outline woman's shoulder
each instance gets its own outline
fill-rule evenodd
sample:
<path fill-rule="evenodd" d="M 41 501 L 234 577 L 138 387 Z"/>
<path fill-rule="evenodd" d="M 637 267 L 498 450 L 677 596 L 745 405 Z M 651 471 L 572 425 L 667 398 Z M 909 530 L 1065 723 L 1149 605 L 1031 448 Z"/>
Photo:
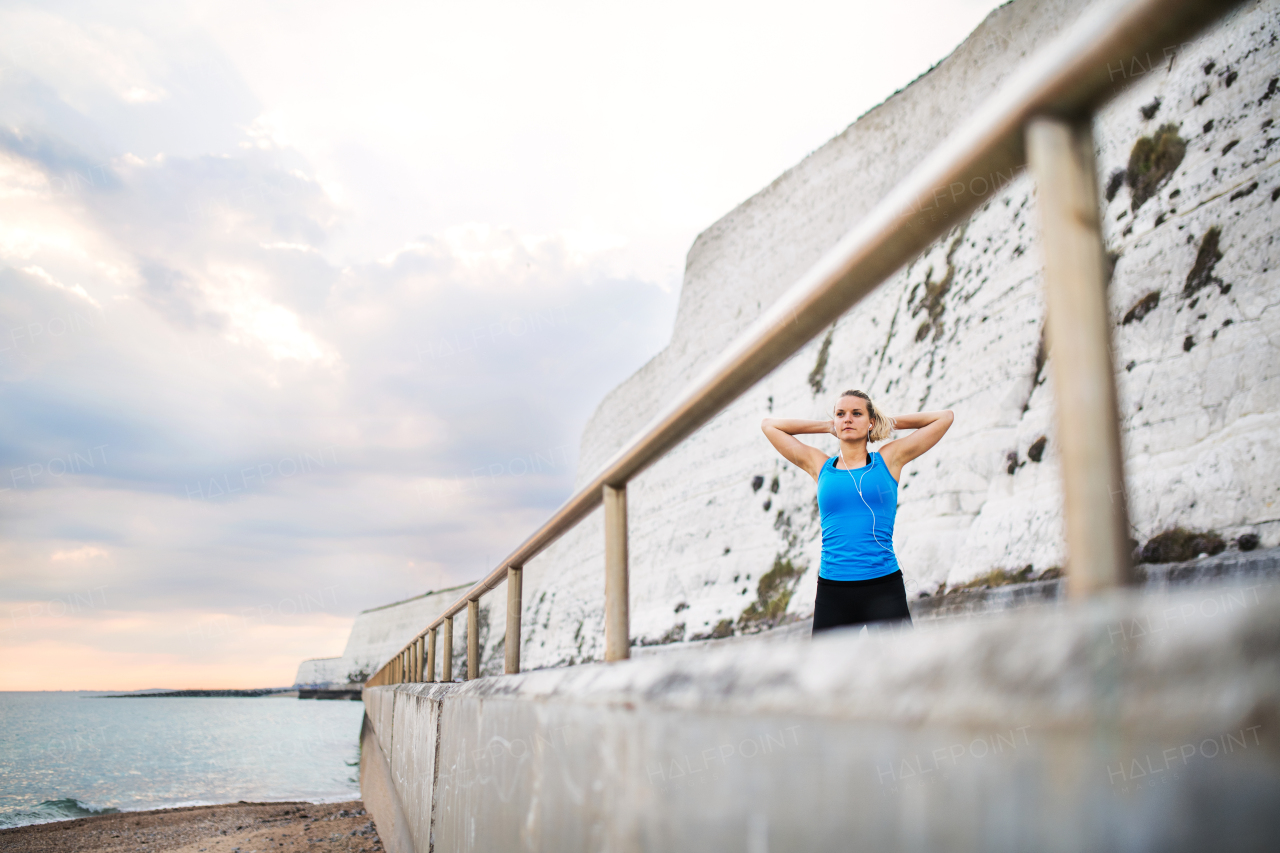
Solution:
<path fill-rule="evenodd" d="M 900 481 L 900 468 L 898 474 L 895 474 L 893 469 L 889 461 L 885 459 L 881 453 L 877 452 L 871 455 L 878 458 L 878 463 L 896 484 Z M 877 463 L 873 461 L 873 467 Z"/>

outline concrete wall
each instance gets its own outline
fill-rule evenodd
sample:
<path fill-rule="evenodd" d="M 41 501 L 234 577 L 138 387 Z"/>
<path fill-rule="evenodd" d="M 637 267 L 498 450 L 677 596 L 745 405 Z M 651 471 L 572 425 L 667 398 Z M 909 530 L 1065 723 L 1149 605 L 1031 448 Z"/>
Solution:
<path fill-rule="evenodd" d="M 833 395 L 849 386 L 870 391 L 889 411 L 952 408 L 958 420 L 943 444 L 906 470 L 894 543 L 913 596 L 996 570 L 1030 567 L 1037 573 L 1063 564 L 1061 507 L 1049 368 L 1042 346 L 1041 264 L 1033 187 L 1024 176 L 991 197 L 975 214 L 833 327 L 630 485 L 632 630 L 636 642 L 650 644 L 768 627 L 748 617 L 753 602 L 784 600 L 788 619 L 811 614 L 821 545 L 812 481 L 775 455 L 757 428 L 764 416 L 826 417 Z M 1228 541 L 1252 532 L 1267 546 L 1280 544 L 1279 489 L 1271 473 L 1280 468 L 1280 286 L 1276 195 L 1280 188 L 1276 77 L 1280 61 L 1280 2 L 1265 0 L 1244 6 L 1196 42 L 1112 70 L 1117 82 L 1133 82 L 1096 121 L 1100 178 L 1112 193 L 1105 205 L 1105 238 L 1116 262 L 1111 288 L 1134 539 L 1142 542 L 1174 526 L 1217 531 Z M 671 345 L 603 400 L 583 435 L 579 485 L 640 426 L 635 412 L 651 412 L 678 390 L 880 199 L 1029 55 L 1078 17 L 1085 0 L 1017 0 L 997 10 L 944 62 L 878 107 L 699 235 L 690 251 Z M 528 668 L 576 663 L 602 657 L 603 536 L 598 512 L 525 568 L 523 660 Z M 1186 155 L 1156 194 L 1139 205 L 1122 177 L 1113 187 L 1111 175 L 1127 168 L 1133 148 L 1168 123 L 1176 127 Z M 482 672 L 501 672 L 505 595 L 501 588 L 485 598 Z"/>
<path fill-rule="evenodd" d="M 1272 850 L 1280 826 L 1280 593 L 1276 585 L 1205 586 L 1169 595 L 1129 595 L 1071 608 L 1043 608 L 881 634 L 835 633 L 813 642 L 765 644 L 755 639 L 693 653 L 481 679 L 461 685 L 407 685 L 366 689 L 361 792 L 390 853 L 475 850 L 833 851 Z"/>

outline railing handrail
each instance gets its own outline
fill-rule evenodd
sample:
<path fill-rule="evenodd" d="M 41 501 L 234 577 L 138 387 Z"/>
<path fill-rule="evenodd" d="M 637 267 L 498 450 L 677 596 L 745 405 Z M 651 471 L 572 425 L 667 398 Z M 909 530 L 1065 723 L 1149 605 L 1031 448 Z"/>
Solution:
<path fill-rule="evenodd" d="M 504 580 L 510 568 L 522 567 L 601 504 L 604 486 L 620 487 L 681 442 L 786 360 L 978 206 L 990 198 L 1026 165 L 1023 129 L 1032 118 L 1043 115 L 1074 118 L 1089 115 L 1133 80 L 1123 69 L 1126 61 L 1166 46 L 1176 46 L 1236 6 L 1242 0 L 1103 0 L 1087 9 L 1078 21 L 1029 59 L 955 131 L 937 146 L 827 253 L 717 357 L 674 401 L 606 462 L 588 484 L 567 500 L 544 524 L 406 645 L 406 649 Z M 1120 80 L 1114 79 L 1116 64 L 1122 68 Z M 971 189 L 981 179 L 983 190 Z"/>

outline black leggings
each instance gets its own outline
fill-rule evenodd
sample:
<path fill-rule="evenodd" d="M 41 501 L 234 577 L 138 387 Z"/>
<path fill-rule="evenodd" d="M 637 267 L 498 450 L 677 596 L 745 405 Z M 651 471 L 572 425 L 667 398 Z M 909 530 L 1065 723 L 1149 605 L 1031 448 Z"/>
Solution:
<path fill-rule="evenodd" d="M 888 575 L 868 580 L 840 581 L 819 577 L 813 625 L 813 633 L 840 627 L 879 622 L 911 621 L 902 573 L 898 571 Z"/>

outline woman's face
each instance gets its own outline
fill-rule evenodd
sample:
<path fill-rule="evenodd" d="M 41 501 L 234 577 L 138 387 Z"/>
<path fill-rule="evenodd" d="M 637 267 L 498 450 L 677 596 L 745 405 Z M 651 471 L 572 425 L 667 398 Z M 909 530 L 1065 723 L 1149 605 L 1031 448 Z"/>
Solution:
<path fill-rule="evenodd" d="M 866 437 L 871 427 L 871 419 L 868 412 L 867 401 L 861 398 L 853 396 L 846 396 L 837 401 L 833 414 L 836 436 L 842 440 L 853 440 Z"/>

